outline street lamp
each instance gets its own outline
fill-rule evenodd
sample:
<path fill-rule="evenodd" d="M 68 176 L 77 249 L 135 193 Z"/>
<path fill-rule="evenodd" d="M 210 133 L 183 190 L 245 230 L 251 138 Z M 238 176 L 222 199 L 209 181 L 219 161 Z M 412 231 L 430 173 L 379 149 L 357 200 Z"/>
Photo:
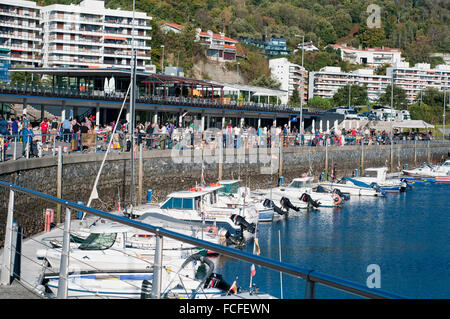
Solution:
<path fill-rule="evenodd" d="M 302 80 L 300 84 L 301 91 L 300 102 L 300 115 L 299 132 L 302 136 L 303 132 L 303 79 Z M 302 60 L 301 58 L 302 65 L 301 63 L 302 70 L 303 72 L 304 66 L 304 35 L 295 35 L 295 37 L 302 37 Z M 302 77 L 303 78 L 303 74 Z"/>
<path fill-rule="evenodd" d="M 237 65 L 237 81 L 239 84 L 239 68 L 240 62 L 237 62 L 236 67 Z"/>
<path fill-rule="evenodd" d="M 162 45 L 161 44 L 162 51 L 162 55 L 161 59 L 162 57 L 161 68 L 163 75 L 164 73 L 164 47 L 166 46 Z"/>

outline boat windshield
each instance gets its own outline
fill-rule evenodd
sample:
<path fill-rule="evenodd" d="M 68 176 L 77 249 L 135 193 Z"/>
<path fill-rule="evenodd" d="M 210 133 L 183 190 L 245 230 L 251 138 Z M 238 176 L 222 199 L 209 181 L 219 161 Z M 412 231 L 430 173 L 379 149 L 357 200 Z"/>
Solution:
<path fill-rule="evenodd" d="M 310 184 L 309 181 L 294 181 L 290 183 L 288 187 L 293 188 L 300 188 L 305 187 Z"/>
<path fill-rule="evenodd" d="M 114 243 L 116 239 L 117 235 L 117 233 L 91 233 L 84 241 L 79 247 L 79 249 L 84 250 L 105 250 L 110 248 Z"/>
<path fill-rule="evenodd" d="M 225 186 L 223 187 L 218 190 L 219 194 L 223 194 L 227 195 L 232 194 L 237 194 L 238 192 L 239 187 L 239 183 L 235 182 L 237 183 L 226 184 L 222 186 Z"/>

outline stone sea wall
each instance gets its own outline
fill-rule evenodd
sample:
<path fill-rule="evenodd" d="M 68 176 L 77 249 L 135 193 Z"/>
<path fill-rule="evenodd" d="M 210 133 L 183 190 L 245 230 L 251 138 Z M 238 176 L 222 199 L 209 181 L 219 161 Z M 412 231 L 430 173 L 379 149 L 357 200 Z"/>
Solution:
<path fill-rule="evenodd" d="M 318 178 L 328 162 L 328 173 L 331 174 L 332 167 L 336 164 L 338 177 L 346 175 L 350 177 L 355 168 L 379 167 L 390 163 L 391 147 L 387 146 L 362 146 L 294 147 L 282 149 L 281 173 L 286 184 L 311 168 L 315 177 Z M 172 150 L 144 151 L 142 158 L 142 201 L 147 201 L 147 188 L 152 188 L 154 201 L 162 201 L 168 193 L 193 187 L 201 182 L 201 160 L 197 160 L 199 153 Z M 57 196 L 57 157 L 45 157 L 35 159 L 11 161 L 0 163 L 0 180 L 48 194 Z M 62 168 L 62 198 L 73 201 L 81 200 L 87 203 L 98 171 L 100 167 L 104 154 L 77 154 L 63 155 Z M 90 206 L 105 210 L 115 210 L 119 201 L 124 205 L 123 201 L 129 199 L 130 185 L 130 153 L 113 153 L 107 157 L 97 189 L 101 200 L 95 200 Z M 242 183 L 253 188 L 267 188 L 278 183 L 280 170 L 276 168 L 271 175 L 261 171 L 263 167 L 269 167 L 269 163 L 264 164 L 258 163 L 254 153 L 239 157 L 234 149 L 222 165 L 222 179 L 241 179 Z M 449 144 L 432 143 L 424 144 L 393 145 L 394 171 L 400 171 L 406 162 L 410 168 L 425 162 L 441 162 L 446 159 L 450 150 Z M 23 226 L 26 234 L 31 234 L 43 230 L 43 220 L 42 213 L 45 208 L 57 209 L 52 205 L 23 194 L 17 193 L 15 200 L 16 221 Z M 0 187 L 0 245 L 4 239 L 4 229 L 8 199 L 8 190 Z M 219 165 L 216 160 L 204 160 L 204 175 L 207 183 L 217 182 L 219 173 Z M 136 199 L 139 199 L 139 152 L 137 152 L 134 165 L 135 171 Z M 179 163 L 183 161 L 190 163 Z"/>

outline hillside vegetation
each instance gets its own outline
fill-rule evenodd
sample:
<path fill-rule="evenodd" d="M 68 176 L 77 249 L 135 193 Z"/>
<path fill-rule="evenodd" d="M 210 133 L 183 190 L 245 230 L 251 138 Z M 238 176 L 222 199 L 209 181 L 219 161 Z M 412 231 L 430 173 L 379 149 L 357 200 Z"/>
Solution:
<path fill-rule="evenodd" d="M 430 53 L 439 52 L 450 53 L 450 1 L 446 0 L 278 0 L 136 0 L 136 10 L 145 12 L 153 17 L 154 28 L 153 32 L 152 51 L 153 62 L 159 67 L 161 56 L 160 44 L 164 43 L 166 47 L 167 63 L 183 66 L 188 74 L 196 60 L 201 57 L 201 49 L 193 44 L 193 33 L 196 27 L 217 32 L 224 32 L 227 36 L 235 38 L 244 37 L 260 39 L 264 36 L 281 36 L 287 39 L 288 46 L 292 51 L 301 40 L 297 35 L 305 35 L 305 41 L 312 41 L 317 47 L 324 49 L 326 45 L 334 43 L 345 43 L 357 47 L 367 47 L 384 46 L 402 49 L 407 61 L 412 63 L 427 62 L 433 65 L 443 62 L 441 58 L 430 58 Z M 350 70 L 355 67 L 341 61 L 338 55 L 330 49 L 306 54 L 304 64 L 309 71 L 317 70 L 326 65 L 339 65 L 345 70 Z M 241 46 L 240 50 L 252 61 L 240 66 L 243 75 L 249 82 L 254 81 L 269 73 L 267 63 L 261 63 L 254 49 Z M 171 38 L 159 32 L 158 25 L 165 22 L 171 22 L 185 25 L 189 29 L 182 36 Z M 367 12 L 367 7 L 372 4 L 379 5 L 381 24 L 379 28 L 368 28 L 368 17 L 374 12 Z M 132 0 L 105 0 L 106 7 L 132 10 Z M 63 3 L 67 4 L 76 1 L 64 0 L 38 0 L 39 4 Z M 290 58 L 292 62 L 301 63 L 301 55 L 297 53 Z"/>

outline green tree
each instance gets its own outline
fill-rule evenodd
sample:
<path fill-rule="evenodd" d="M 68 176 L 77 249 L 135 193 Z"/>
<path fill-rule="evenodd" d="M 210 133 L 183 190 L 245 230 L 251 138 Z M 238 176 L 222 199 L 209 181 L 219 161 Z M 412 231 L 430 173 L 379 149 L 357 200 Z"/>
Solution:
<path fill-rule="evenodd" d="M 292 107 L 299 107 L 300 105 L 300 99 L 299 92 L 298 90 L 294 90 L 292 95 L 290 96 L 288 101 L 288 105 Z"/>
<path fill-rule="evenodd" d="M 332 99 L 324 98 L 318 96 L 314 96 L 314 97 L 309 99 L 307 104 L 308 106 L 309 107 L 316 108 L 320 109 L 325 110 L 331 109 L 333 106 L 333 101 Z"/>
<path fill-rule="evenodd" d="M 276 79 L 274 79 L 270 76 L 263 74 L 258 78 L 254 80 L 249 83 L 251 85 L 268 88 L 275 89 L 279 89 L 281 85 Z"/>
<path fill-rule="evenodd" d="M 349 85 L 346 86 L 339 88 L 337 92 L 333 96 L 333 101 L 335 105 L 340 106 L 348 106 L 349 102 L 349 95 L 350 97 L 350 106 L 367 105 L 368 101 L 367 86 L 351 85 L 349 89 Z"/>
<path fill-rule="evenodd" d="M 422 104 L 425 104 L 429 106 L 435 106 L 442 107 L 444 103 L 444 92 L 441 91 L 435 88 L 430 87 L 422 91 Z M 418 103 L 420 100 L 420 94 L 419 93 L 416 99 Z"/>
<path fill-rule="evenodd" d="M 408 105 L 406 98 L 406 94 L 404 90 L 403 89 L 399 87 L 394 85 L 393 92 L 394 90 L 393 99 L 393 108 L 399 110 L 406 109 Z M 378 100 L 378 104 L 382 106 L 390 106 L 391 104 L 391 93 L 392 89 L 391 85 L 387 85 L 385 92 L 381 95 L 380 96 Z"/>

